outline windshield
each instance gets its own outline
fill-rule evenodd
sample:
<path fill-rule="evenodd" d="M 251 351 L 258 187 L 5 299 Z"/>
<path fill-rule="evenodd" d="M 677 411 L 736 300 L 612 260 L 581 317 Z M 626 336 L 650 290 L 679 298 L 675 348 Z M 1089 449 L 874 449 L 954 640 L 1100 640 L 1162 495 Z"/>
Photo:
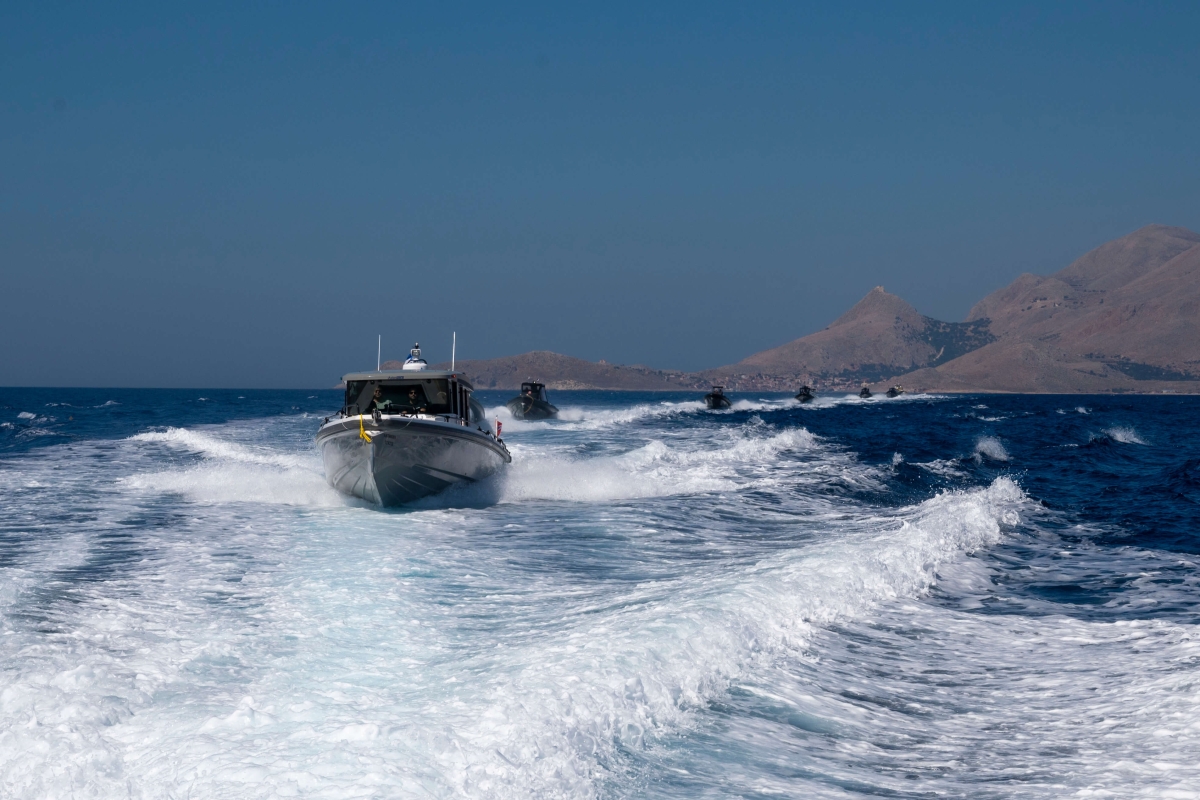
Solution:
<path fill-rule="evenodd" d="M 359 409 L 352 408 L 355 404 L 359 402 L 359 398 L 368 382 L 366 381 L 349 381 L 346 386 L 345 405 L 349 411 L 357 413 Z M 362 403 L 369 402 L 369 393 Z"/>
<path fill-rule="evenodd" d="M 444 379 L 421 379 L 413 381 L 380 383 L 361 381 L 352 382 L 347 391 L 348 405 L 356 404 L 361 413 L 370 413 L 376 410 L 386 413 L 424 413 L 437 415 L 450 414 L 451 410 L 448 381 Z M 358 390 L 357 400 L 350 401 L 352 388 Z"/>

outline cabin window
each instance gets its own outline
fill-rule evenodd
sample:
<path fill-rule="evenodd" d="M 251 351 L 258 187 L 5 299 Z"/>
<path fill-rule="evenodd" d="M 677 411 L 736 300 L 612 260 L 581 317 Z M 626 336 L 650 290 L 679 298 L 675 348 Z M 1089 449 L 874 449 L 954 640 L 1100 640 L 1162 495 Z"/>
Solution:
<path fill-rule="evenodd" d="M 484 427 L 490 430 L 490 426 L 486 422 L 486 412 L 482 404 L 473 397 L 469 397 L 470 420 L 470 424 Z"/>
<path fill-rule="evenodd" d="M 395 383 L 380 383 L 363 393 L 360 405 L 364 410 L 378 409 L 386 413 L 424 413 L 438 415 L 452 414 L 448 381 L 444 379 L 426 379 Z M 376 386 L 381 391 L 378 400 L 373 399 Z"/>
<path fill-rule="evenodd" d="M 360 410 L 365 408 L 366 403 L 370 403 L 371 395 L 368 394 L 360 400 L 362 393 L 368 382 L 366 381 L 348 381 L 347 384 L 345 398 L 345 406 L 349 412 L 351 406 L 357 404 Z"/>
<path fill-rule="evenodd" d="M 433 414 L 453 414 L 449 384 L 449 380 L 441 379 L 426 379 L 422 383 L 426 396 L 429 412 Z"/>

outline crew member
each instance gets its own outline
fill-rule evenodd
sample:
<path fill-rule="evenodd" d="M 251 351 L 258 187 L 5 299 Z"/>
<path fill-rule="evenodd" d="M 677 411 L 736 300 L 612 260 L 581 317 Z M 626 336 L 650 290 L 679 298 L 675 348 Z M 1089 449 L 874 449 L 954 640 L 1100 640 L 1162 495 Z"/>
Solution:
<path fill-rule="evenodd" d="M 393 405 L 392 401 L 388 399 L 383 399 L 381 386 L 376 386 L 374 390 L 373 397 L 367 406 L 366 413 L 371 413 L 377 410 L 381 412 L 390 411 Z"/>

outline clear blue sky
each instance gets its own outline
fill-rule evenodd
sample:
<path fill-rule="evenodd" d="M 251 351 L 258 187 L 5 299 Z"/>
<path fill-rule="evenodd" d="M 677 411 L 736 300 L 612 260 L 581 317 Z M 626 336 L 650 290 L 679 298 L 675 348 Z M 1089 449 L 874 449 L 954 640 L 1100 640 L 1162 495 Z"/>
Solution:
<path fill-rule="evenodd" d="M 1091 247 L 1152 222 L 1200 228 L 1200 13 L 1196 4 L 795 4 L 552 4 L 501 9 L 494 4 L 93 4 L 9 3 L 0 10 L 0 379 L 7 385 L 329 386 L 345 371 L 373 365 L 377 332 L 394 358 L 418 337 L 433 358 L 449 357 L 450 331 L 458 330 L 461 357 L 491 357 L 540 348 L 614 362 L 692 369 L 721 365 L 824 327 L 878 283 L 940 319 L 960 320 L 976 300 L 1026 271 L 1051 273 Z"/>

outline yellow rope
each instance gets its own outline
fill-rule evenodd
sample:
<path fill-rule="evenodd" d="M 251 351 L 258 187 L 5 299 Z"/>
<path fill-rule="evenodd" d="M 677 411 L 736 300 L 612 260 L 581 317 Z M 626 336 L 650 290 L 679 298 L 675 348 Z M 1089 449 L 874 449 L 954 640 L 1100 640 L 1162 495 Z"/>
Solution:
<path fill-rule="evenodd" d="M 363 424 L 363 416 L 360 412 L 359 418 L 360 424 L 360 438 L 370 443 L 371 439 L 366 433 Z"/>

